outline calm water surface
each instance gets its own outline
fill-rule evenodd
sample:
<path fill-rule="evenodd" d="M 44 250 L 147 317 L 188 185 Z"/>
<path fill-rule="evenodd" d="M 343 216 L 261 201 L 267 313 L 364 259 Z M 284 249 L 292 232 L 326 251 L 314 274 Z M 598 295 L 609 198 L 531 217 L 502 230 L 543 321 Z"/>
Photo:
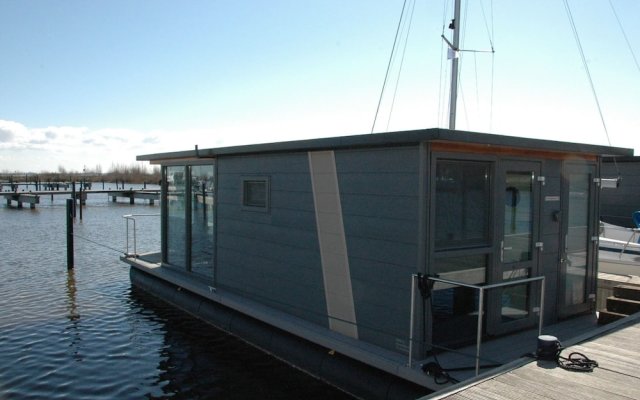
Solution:
<path fill-rule="evenodd" d="M 10 208 L 3 202 L 0 209 L 0 399 L 137 399 L 141 398 L 230 399 L 260 398 L 277 399 L 347 399 L 345 394 L 249 346 L 243 342 L 179 311 L 130 286 L 128 266 L 118 260 L 125 247 L 125 223 L 121 215 L 159 213 L 159 207 L 144 204 L 112 203 L 107 195 L 90 195 L 81 221 L 75 223 L 75 270 L 67 271 L 66 256 L 65 198 L 57 195 L 52 201 L 45 195 L 35 210 Z M 159 217 L 138 218 L 138 251 L 157 251 L 159 247 Z"/>

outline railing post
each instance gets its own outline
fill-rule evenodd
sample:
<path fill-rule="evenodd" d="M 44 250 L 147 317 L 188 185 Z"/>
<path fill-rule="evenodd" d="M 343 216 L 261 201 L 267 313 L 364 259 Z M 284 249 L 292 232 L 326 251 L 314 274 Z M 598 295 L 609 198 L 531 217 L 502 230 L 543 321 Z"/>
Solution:
<path fill-rule="evenodd" d="M 416 278 L 417 278 L 416 274 L 412 274 L 411 288 L 410 317 L 409 346 L 408 367 L 411 368 L 412 366 L 412 359 L 414 335 L 414 321 L 415 299 L 415 294 Z"/>
<path fill-rule="evenodd" d="M 480 358 L 480 354 L 482 334 L 482 329 L 483 325 L 482 321 L 484 305 L 484 288 L 480 288 L 479 299 L 478 315 L 477 330 L 477 338 L 476 355 L 475 372 L 477 377 L 479 373 Z"/>
<path fill-rule="evenodd" d="M 124 217 L 125 221 L 126 229 L 126 256 L 129 256 L 129 217 L 125 215 Z"/>
<path fill-rule="evenodd" d="M 137 219 L 133 218 L 133 233 L 134 251 L 134 256 L 136 259 L 138 255 L 137 252 L 137 246 L 136 239 L 137 241 L 136 234 L 136 220 Z"/>
<path fill-rule="evenodd" d="M 545 280 L 544 275 L 541 280 L 541 292 L 540 296 L 539 317 L 539 329 L 538 336 L 542 335 L 543 318 L 544 314 L 544 310 L 545 290 Z"/>

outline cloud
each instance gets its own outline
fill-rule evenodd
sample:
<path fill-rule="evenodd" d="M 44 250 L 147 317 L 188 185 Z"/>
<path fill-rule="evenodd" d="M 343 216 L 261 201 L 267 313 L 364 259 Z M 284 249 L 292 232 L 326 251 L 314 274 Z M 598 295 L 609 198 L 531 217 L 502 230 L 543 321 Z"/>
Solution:
<path fill-rule="evenodd" d="M 160 143 L 160 139 L 159 138 L 155 136 L 150 136 L 152 137 L 147 137 L 142 140 L 142 143 L 147 144 L 158 144 Z"/>
<path fill-rule="evenodd" d="M 0 143 L 6 143 L 11 142 L 14 138 L 15 135 L 12 131 L 5 128 L 0 128 Z"/>
<path fill-rule="evenodd" d="M 11 121 L 5 120 L 0 120 L 0 148 L 7 148 L 15 145 L 19 143 L 21 138 L 28 130 L 25 126 L 19 123 Z"/>
<path fill-rule="evenodd" d="M 107 128 L 93 129 L 86 127 L 66 126 L 28 127 L 18 122 L 0 119 L 0 170 L 5 168 L 18 171 L 55 171 L 61 164 L 68 170 L 80 171 L 86 166 L 102 165 L 105 171 L 113 164 L 127 164 L 136 162 L 136 155 L 167 151 L 167 147 L 171 150 L 181 150 L 184 146 L 180 144 L 182 140 L 190 141 L 191 131 L 142 131 L 124 128 Z M 162 144 L 166 148 L 159 148 Z"/>

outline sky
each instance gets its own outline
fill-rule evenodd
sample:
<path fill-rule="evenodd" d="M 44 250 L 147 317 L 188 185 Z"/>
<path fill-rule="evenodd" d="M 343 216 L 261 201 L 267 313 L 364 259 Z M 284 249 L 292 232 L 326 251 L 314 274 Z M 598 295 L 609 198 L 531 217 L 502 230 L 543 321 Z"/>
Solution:
<path fill-rule="evenodd" d="M 452 0 L 408 0 L 396 52 L 373 126 L 404 0 L 201 0 L 178 1 L 148 0 L 0 0 L 0 172 L 82 171 L 136 163 L 135 155 L 237 145 L 448 126 L 448 91 L 450 68 L 441 34 L 452 37 L 447 25 L 452 17 Z M 640 155 L 640 4 L 640 0 L 567 0 L 587 65 L 586 70 L 573 33 L 564 0 L 463 0 L 461 49 L 462 60 L 456 129 L 498 134 L 633 148 Z M 593 95 L 588 70 L 597 98 Z"/>

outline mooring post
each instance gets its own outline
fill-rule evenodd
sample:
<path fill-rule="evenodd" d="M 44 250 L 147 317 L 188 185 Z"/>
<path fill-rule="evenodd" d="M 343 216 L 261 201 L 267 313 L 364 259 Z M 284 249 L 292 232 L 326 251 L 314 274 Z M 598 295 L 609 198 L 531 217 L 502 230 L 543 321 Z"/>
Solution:
<path fill-rule="evenodd" d="M 73 208 L 73 216 L 75 219 L 76 215 L 76 196 L 75 181 L 72 181 L 72 190 Z"/>
<path fill-rule="evenodd" d="M 66 216 L 67 238 L 67 266 L 68 270 L 73 269 L 74 267 L 74 253 L 73 230 L 73 219 L 74 199 L 67 199 L 66 204 Z"/>
<path fill-rule="evenodd" d="M 82 222 L 83 216 L 83 188 L 84 187 L 80 186 L 79 197 L 80 198 L 79 205 L 79 217 Z"/>

